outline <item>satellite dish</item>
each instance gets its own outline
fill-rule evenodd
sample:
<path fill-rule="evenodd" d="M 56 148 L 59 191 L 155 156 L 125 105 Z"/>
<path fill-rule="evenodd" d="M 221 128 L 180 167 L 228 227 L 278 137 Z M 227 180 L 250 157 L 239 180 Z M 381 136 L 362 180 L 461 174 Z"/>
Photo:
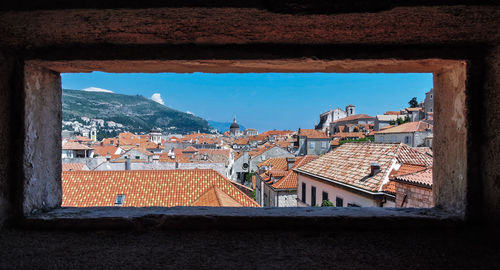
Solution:
<path fill-rule="evenodd" d="M 248 169 L 249 165 L 247 163 L 243 163 L 242 168 L 244 169 Z"/>

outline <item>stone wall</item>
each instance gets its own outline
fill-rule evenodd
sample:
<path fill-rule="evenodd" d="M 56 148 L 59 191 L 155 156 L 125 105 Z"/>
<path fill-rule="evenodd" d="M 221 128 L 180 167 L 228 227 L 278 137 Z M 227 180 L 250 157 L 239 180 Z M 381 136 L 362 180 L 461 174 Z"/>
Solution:
<path fill-rule="evenodd" d="M 62 126 L 62 95 L 60 74 L 37 66 L 26 65 L 24 85 L 25 91 L 24 109 L 25 113 L 24 126 L 25 133 L 24 144 L 23 214 L 27 215 L 42 210 L 46 210 L 61 206 L 62 201 L 61 166 L 61 153 L 62 143 L 60 137 Z"/>
<path fill-rule="evenodd" d="M 480 159 L 482 164 L 481 171 L 483 181 L 482 202 L 483 217 L 488 220 L 493 220 L 500 223 L 500 127 L 500 46 L 494 46 L 489 52 L 486 57 L 486 62 L 484 78 L 484 86 L 483 101 L 481 115 L 483 115 L 480 129 L 483 133 L 481 138 L 475 137 L 475 139 L 481 141 L 481 155 Z M 480 178 L 475 180 L 479 181 Z"/>
<path fill-rule="evenodd" d="M 14 165 L 12 161 L 11 154 L 13 154 L 12 144 L 8 143 L 12 138 L 10 137 L 15 133 L 12 132 L 11 119 L 13 111 L 12 103 L 11 103 L 13 95 L 13 82 L 15 70 L 15 62 L 13 58 L 2 52 L 0 52 L 0 143 L 0 225 L 0 229 L 7 218 L 12 215 L 14 211 L 13 206 L 14 201 L 12 171 Z"/>
<path fill-rule="evenodd" d="M 432 189 L 408 184 L 406 183 L 396 182 L 396 207 L 421 208 L 429 208 L 434 207 Z"/>

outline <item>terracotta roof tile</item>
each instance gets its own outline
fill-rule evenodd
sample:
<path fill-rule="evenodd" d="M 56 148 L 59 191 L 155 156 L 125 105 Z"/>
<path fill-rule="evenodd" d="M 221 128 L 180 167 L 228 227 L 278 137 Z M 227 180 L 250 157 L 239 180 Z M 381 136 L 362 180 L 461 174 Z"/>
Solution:
<path fill-rule="evenodd" d="M 214 204 L 213 195 L 218 199 L 221 206 L 239 204 L 246 207 L 258 207 L 257 203 L 231 184 L 231 182 L 215 171 L 195 169 L 197 170 L 160 170 L 138 171 L 74 171 L 62 173 L 63 197 L 62 206 L 73 207 L 114 206 L 117 195 L 124 194 L 125 198 L 123 206 L 137 207 L 160 206 L 164 207 L 183 206 L 191 206 L 195 201 L 199 205 L 205 205 Z"/>
<path fill-rule="evenodd" d="M 85 163 L 62 163 L 62 171 L 74 171 L 89 170 Z"/>
<path fill-rule="evenodd" d="M 300 136 L 304 136 L 308 138 L 328 138 L 328 137 L 325 132 L 313 129 L 300 129 L 298 135 Z"/>
<path fill-rule="evenodd" d="M 420 170 L 410 172 L 406 174 L 403 174 L 403 172 L 399 173 L 399 172 L 393 176 L 393 180 L 395 181 L 402 182 L 406 182 L 412 184 L 418 184 L 423 185 L 428 187 L 432 187 L 433 182 L 432 173 L 432 167 L 428 167 L 424 168 L 420 168 Z M 402 167 L 405 165 L 401 166 Z"/>
<path fill-rule="evenodd" d="M 419 132 L 425 131 L 428 129 L 433 130 L 433 126 L 432 125 L 422 121 L 417 121 L 419 122 L 410 122 L 406 123 L 390 128 L 388 128 L 374 133 L 382 134 L 393 133 L 395 133 Z"/>
<path fill-rule="evenodd" d="M 288 166 L 287 159 L 286 157 L 273 157 L 275 158 L 270 158 L 258 164 L 257 167 L 268 166 L 266 167 L 271 167 L 272 169 L 283 170 L 287 170 Z"/>
<path fill-rule="evenodd" d="M 388 176 L 393 163 L 397 162 L 401 164 L 405 163 L 410 164 L 427 166 L 432 165 L 432 158 L 415 150 L 404 144 L 357 143 L 347 143 L 340 146 L 334 150 L 307 164 L 297 169 L 297 171 L 338 182 L 339 182 L 370 191 L 380 191 L 383 183 Z M 372 162 L 380 165 L 380 171 L 373 176 L 370 176 L 371 166 Z"/>
<path fill-rule="evenodd" d="M 93 149 L 89 147 L 82 144 L 76 142 L 68 141 L 62 145 L 62 149 L 65 150 L 90 150 Z"/>
<path fill-rule="evenodd" d="M 351 121 L 354 120 L 367 118 L 371 119 L 375 119 L 376 118 L 365 114 L 355 114 L 357 115 L 352 115 L 347 117 L 341 118 L 337 120 L 332 122 L 333 123 L 339 123 L 347 121 Z"/>
<path fill-rule="evenodd" d="M 274 189 L 297 189 L 298 181 L 298 174 L 292 169 L 298 168 L 318 158 L 318 156 L 309 155 L 301 157 L 297 159 L 294 165 L 291 170 L 287 171 L 287 174 L 281 179 L 272 185 Z"/>

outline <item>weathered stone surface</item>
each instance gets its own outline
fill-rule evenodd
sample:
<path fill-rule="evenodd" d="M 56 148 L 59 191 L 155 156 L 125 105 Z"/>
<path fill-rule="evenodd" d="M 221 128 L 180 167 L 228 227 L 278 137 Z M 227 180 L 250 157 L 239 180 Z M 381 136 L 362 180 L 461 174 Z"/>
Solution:
<path fill-rule="evenodd" d="M 483 95 L 484 99 L 482 109 L 483 120 L 481 123 L 481 129 L 483 132 L 483 143 L 481 149 L 482 155 L 481 159 L 484 167 L 481 171 L 483 179 L 483 216 L 485 220 L 494 220 L 500 223 L 500 46 L 495 46 L 490 52 L 487 57 L 486 71 L 484 79 L 485 88 Z"/>
<path fill-rule="evenodd" d="M 178 269 L 375 269 L 436 269 L 494 269 L 498 267 L 500 249 L 497 244 L 499 239 L 497 230 L 485 230 L 477 228 L 434 230 L 381 229 L 341 230 L 332 227 L 319 230 L 291 230 L 284 228 L 277 230 L 215 230 L 191 231 L 187 230 L 138 232 L 108 231 L 5 231 L 0 234 L 0 268 L 5 269 Z"/>
<path fill-rule="evenodd" d="M 9 61 L 8 57 L 2 53 L 0 53 L 0 143 L 0 155 L 0 229 L 4 221 L 12 210 L 10 189 L 8 179 L 9 181 L 8 169 L 10 164 L 9 161 L 9 143 L 5 143 L 9 141 L 9 118 L 10 114 L 9 111 L 10 89 L 11 85 L 9 85 L 10 78 L 12 71 L 12 61 Z"/>
<path fill-rule="evenodd" d="M 23 214 L 30 214 L 37 211 L 51 209 L 60 206 L 62 201 L 61 166 L 61 142 L 60 138 L 62 115 L 61 87 L 60 74 L 43 68 L 31 65 L 25 65 L 25 98 L 24 102 L 25 118 L 24 163 Z"/>
<path fill-rule="evenodd" d="M 299 229 L 307 227 L 309 229 L 331 227 L 349 229 L 378 228 L 382 229 L 397 228 L 418 228 L 455 227 L 463 225 L 463 218 L 449 212 L 432 209 L 382 208 L 338 208 L 334 207 L 316 208 L 290 207 L 282 208 L 237 208 L 223 207 L 219 208 L 205 207 L 156 207 L 134 208 L 93 207 L 91 208 L 62 208 L 28 217 L 22 222 L 22 227 L 40 229 L 110 229 L 152 230 L 193 229 L 269 229 L 294 228 Z"/>
<path fill-rule="evenodd" d="M 468 129 L 465 86 L 466 84 L 466 67 L 465 63 L 461 63 L 454 68 L 434 74 L 434 128 L 433 151 L 434 155 L 433 174 L 433 193 L 436 207 L 441 207 L 466 214 L 467 196 L 467 133 Z"/>
<path fill-rule="evenodd" d="M 139 9 L 69 10 L 53 10 L 22 12 L 0 12 L 0 32 L 2 36 L 1 45 L 26 48 L 56 46 L 99 44 L 248 44 L 256 43 L 321 44 L 401 44 L 461 43 L 473 40 L 477 42 L 499 42 L 500 34 L 495 25 L 500 25 L 500 9 L 495 7 L 469 6 L 439 6 L 435 7 L 399 7 L 385 11 L 370 13 L 356 13 L 329 15 L 284 14 L 251 8 L 173 8 Z"/>

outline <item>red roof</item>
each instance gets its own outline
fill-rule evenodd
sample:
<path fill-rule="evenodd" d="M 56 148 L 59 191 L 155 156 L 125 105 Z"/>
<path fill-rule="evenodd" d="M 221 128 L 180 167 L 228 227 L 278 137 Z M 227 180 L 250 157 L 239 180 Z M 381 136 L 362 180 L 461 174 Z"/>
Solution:
<path fill-rule="evenodd" d="M 79 171 L 63 172 L 62 176 L 63 196 L 62 206 L 71 207 L 114 206 L 117 195 L 125 195 L 123 206 L 128 207 L 139 207 L 160 206 L 164 207 L 183 206 L 233 206 L 258 207 L 258 204 L 233 185 L 230 181 L 214 170 L 196 170 L 160 170 L 138 171 Z"/>
<path fill-rule="evenodd" d="M 419 122 L 411 122 L 405 123 L 400 125 L 375 132 L 375 133 L 379 134 L 396 133 L 400 133 L 419 132 L 423 132 L 429 130 L 433 131 L 433 127 L 431 124 L 421 121 L 417 121 Z"/>
<path fill-rule="evenodd" d="M 336 123 L 340 122 L 349 121 L 360 119 L 374 119 L 376 118 L 365 114 L 358 114 L 356 115 L 352 115 L 347 117 L 341 118 L 337 120 L 332 122 L 332 123 Z"/>
<path fill-rule="evenodd" d="M 318 158 L 318 156 L 309 155 L 298 158 L 295 163 L 291 170 L 289 170 L 285 176 L 272 185 L 274 189 L 297 189 L 298 181 L 298 174 L 292 169 L 298 168 Z"/>
<path fill-rule="evenodd" d="M 62 145 L 62 149 L 65 150 L 90 150 L 93 149 L 82 144 L 76 142 L 68 141 Z"/>
<path fill-rule="evenodd" d="M 413 166 L 411 169 L 403 169 L 405 164 L 401 166 L 399 171 L 394 175 L 392 179 L 399 182 L 405 182 L 411 184 L 416 184 L 423 185 L 428 187 L 432 187 L 433 182 L 432 175 L 432 167 L 425 167 L 417 168 Z M 400 172 L 402 168 L 404 171 Z"/>
<path fill-rule="evenodd" d="M 325 132 L 313 129 L 300 129 L 298 135 L 300 136 L 304 136 L 308 138 L 324 138 L 328 139 L 328 137 Z"/>
<path fill-rule="evenodd" d="M 330 180 L 347 184 L 370 191 L 380 191 L 384 181 L 390 172 L 392 164 L 396 161 L 400 164 L 410 164 L 428 166 L 432 166 L 432 157 L 421 153 L 404 144 L 359 143 L 347 143 L 340 146 L 334 150 L 307 164 L 297 169 L 300 172 Z M 380 172 L 370 177 L 371 163 L 376 163 L 380 165 Z"/>
<path fill-rule="evenodd" d="M 62 163 L 62 171 L 75 171 L 88 170 L 88 168 L 85 163 Z"/>

